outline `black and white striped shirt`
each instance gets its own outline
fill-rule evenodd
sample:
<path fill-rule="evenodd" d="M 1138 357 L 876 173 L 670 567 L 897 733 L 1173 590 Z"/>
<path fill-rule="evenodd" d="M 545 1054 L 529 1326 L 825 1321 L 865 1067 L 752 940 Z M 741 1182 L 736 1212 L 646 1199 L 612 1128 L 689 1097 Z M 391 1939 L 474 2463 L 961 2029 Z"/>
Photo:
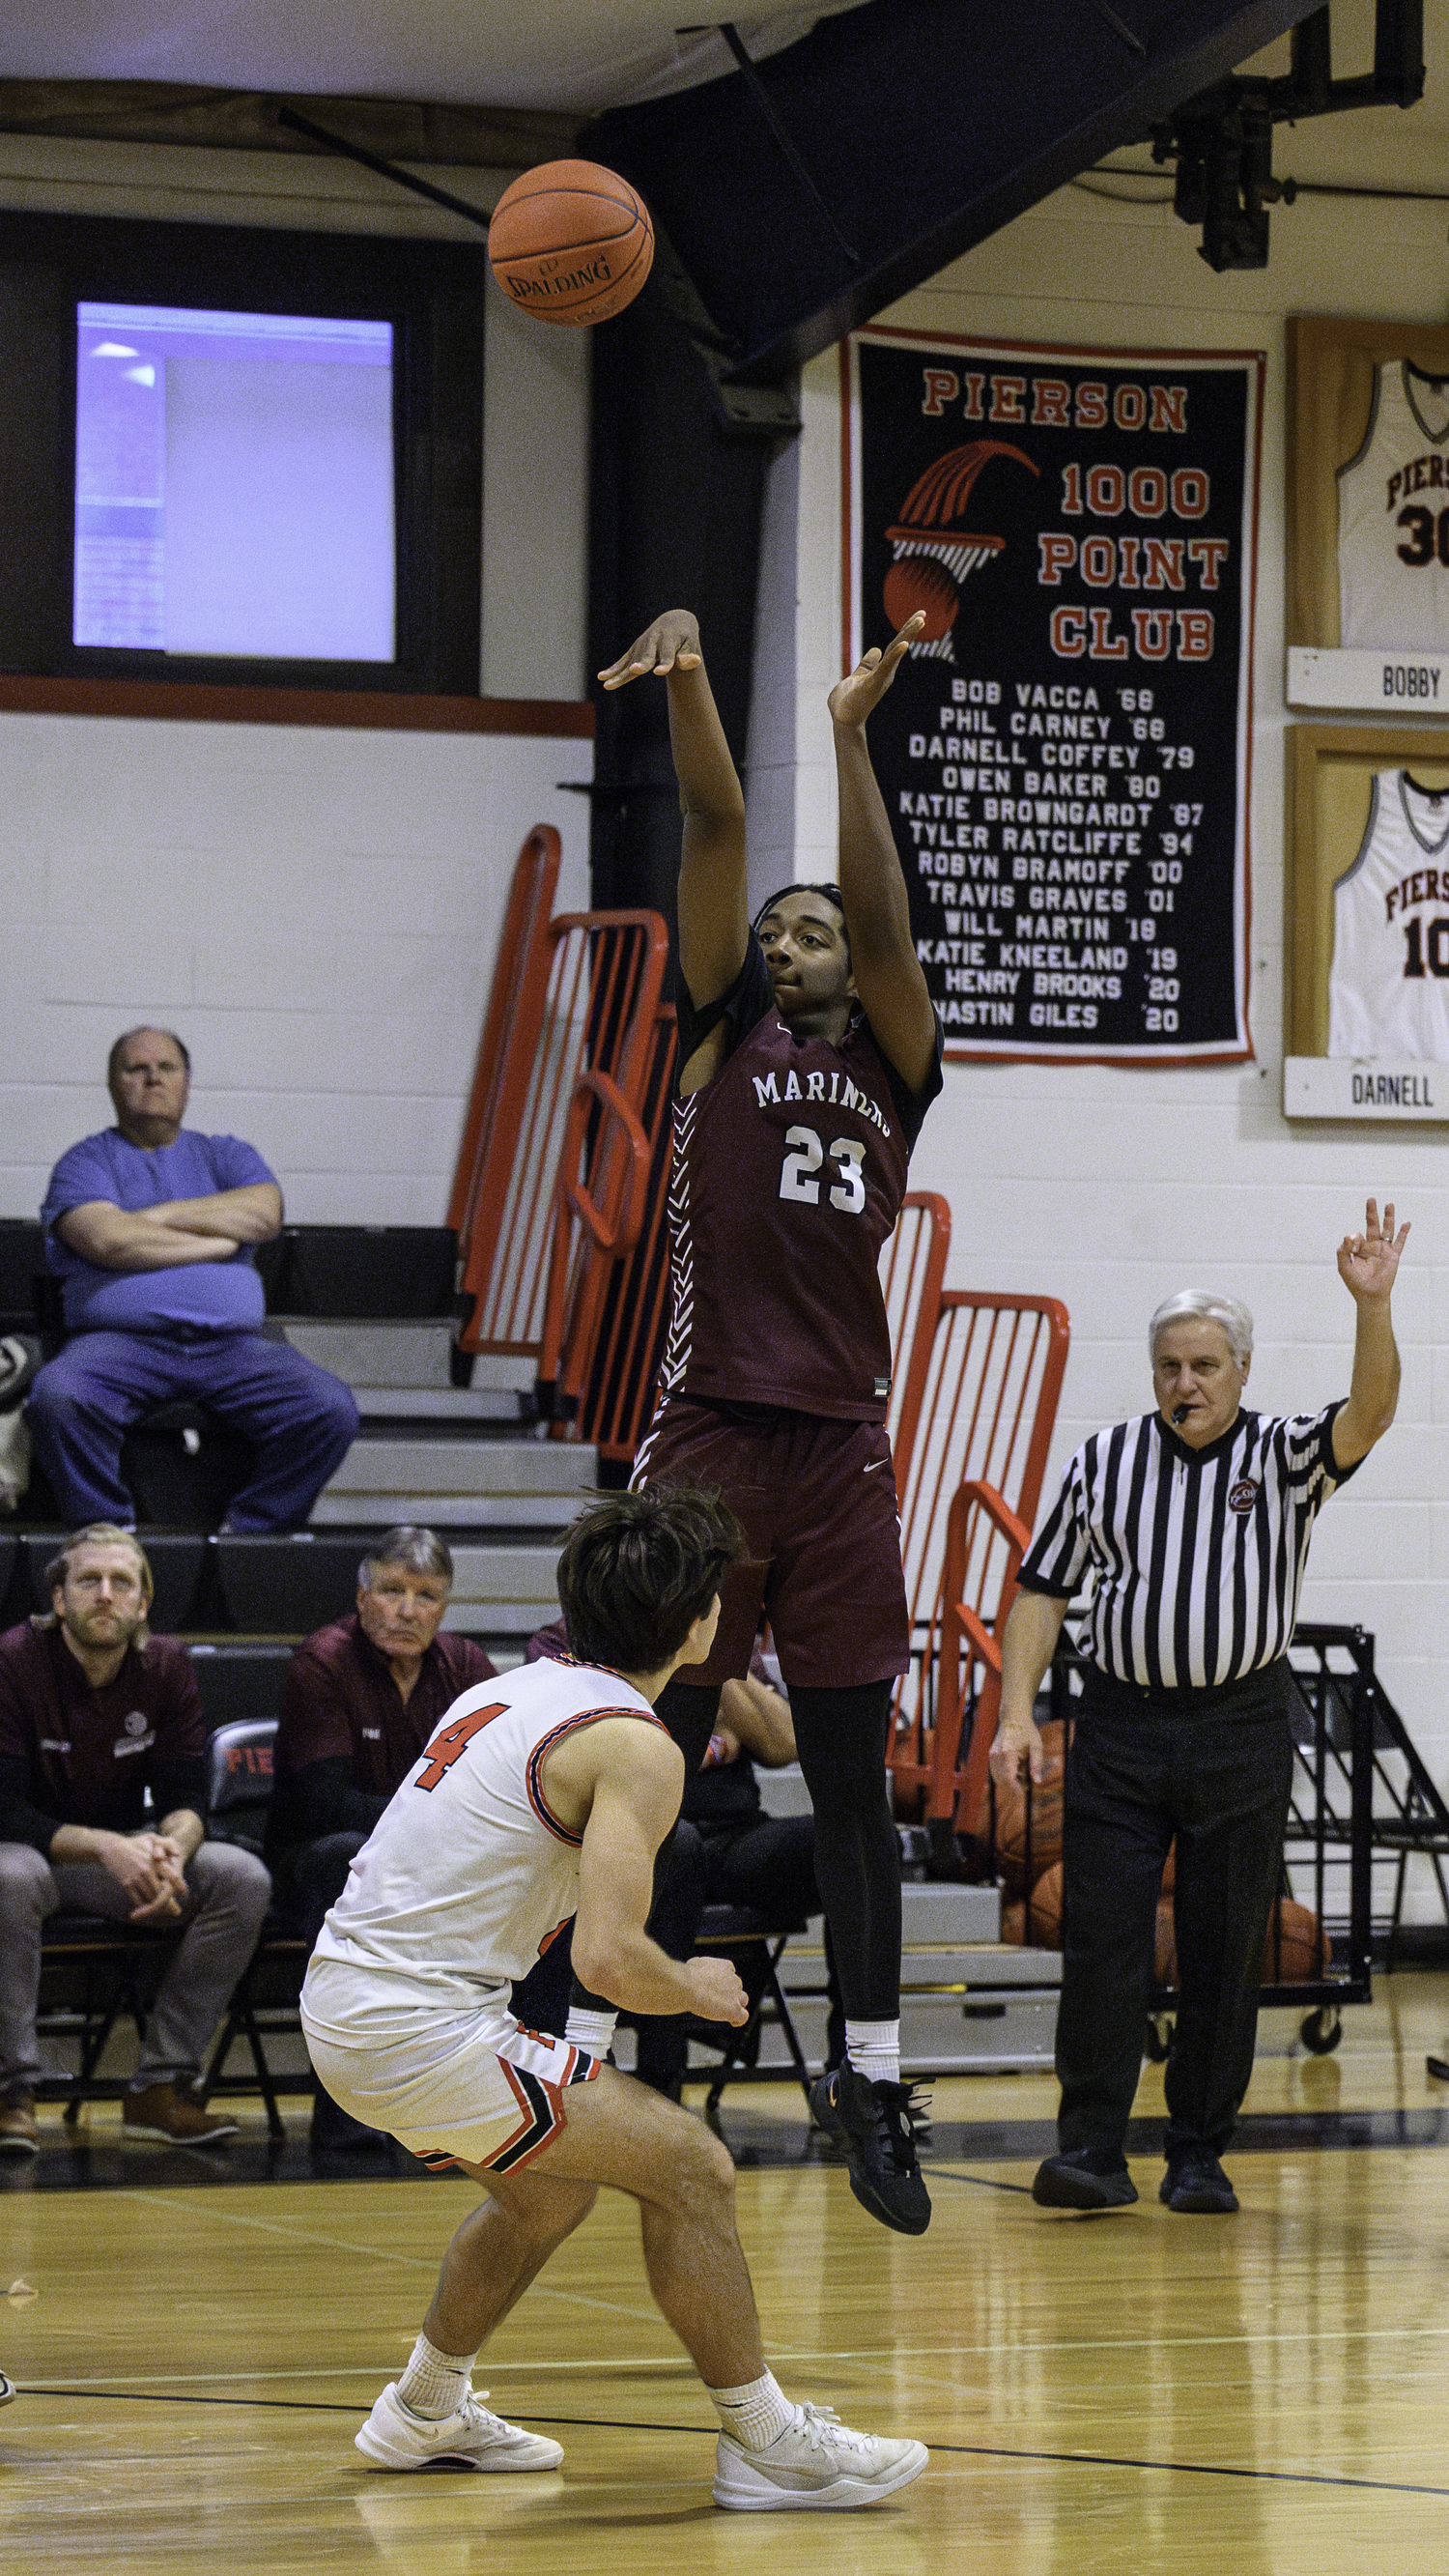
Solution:
<path fill-rule="evenodd" d="M 1338 1401 L 1318 1414 L 1276 1419 L 1241 1410 L 1231 1427 L 1201 1451 L 1186 1446 L 1156 1412 L 1101 1431 L 1082 1444 L 1070 1459 L 1057 1502 L 1020 1568 L 1021 1588 L 1066 1598 L 1091 1585 L 1086 1611 L 1090 1657 L 1108 1676 L 1153 1688 L 1205 1687 L 1235 1680 L 1280 1658 L 1291 1639 L 1314 1520 L 1322 1504 L 1353 1470 L 1336 1467 L 1330 1444 Z"/>

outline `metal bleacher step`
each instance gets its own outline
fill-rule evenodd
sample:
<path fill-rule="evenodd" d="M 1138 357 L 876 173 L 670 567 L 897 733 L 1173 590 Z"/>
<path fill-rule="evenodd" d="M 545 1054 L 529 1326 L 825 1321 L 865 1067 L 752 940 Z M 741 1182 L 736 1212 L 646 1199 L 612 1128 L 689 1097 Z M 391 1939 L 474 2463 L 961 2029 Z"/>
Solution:
<path fill-rule="evenodd" d="M 272 1326 L 294 1347 L 347 1382 L 364 1404 L 382 1389 L 405 1393 L 410 1399 L 425 1392 L 468 1399 L 466 1405 L 446 1404 L 438 1409 L 444 1416 L 517 1423 L 521 1399 L 529 1397 L 537 1379 L 531 1357 L 481 1354 L 474 1361 L 470 1386 L 457 1389 L 451 1384 L 452 1327 L 445 1319 L 330 1320 L 283 1316 L 272 1319 Z M 409 1401 L 402 1410 L 422 1410 Z"/>
<path fill-rule="evenodd" d="M 458 1426 L 422 1424 L 391 1432 L 365 1427 L 312 1509 L 313 1527 L 382 1526 L 405 1518 L 452 1528 L 469 1527 L 561 1533 L 597 1486 L 597 1453 L 592 1447 L 526 1439 L 484 1438 Z"/>
<path fill-rule="evenodd" d="M 542 1543 L 454 1544 L 454 1582 L 444 1625 L 473 1635 L 524 1638 L 559 1615 L 555 1573 L 558 1550 L 555 1538 Z"/>
<path fill-rule="evenodd" d="M 907 2077 L 1028 2071 L 1052 2066 L 1061 1954 L 1005 1944 L 1000 1941 L 1001 1891 L 998 1886 L 906 1881 L 902 1888 L 903 1926 L 901 2005 L 902 2072 Z M 807 2060 L 815 2072 L 823 2065 L 828 2004 L 822 1928 L 818 1917 L 804 1933 L 791 1937 L 780 1962 L 781 1984 Z M 762 1804 L 774 1816 L 810 1812 L 798 1765 L 759 1773 Z M 780 2030 L 768 2019 L 762 2028 L 759 2066 L 771 2072 L 790 2068 L 788 2049 Z M 691 2068 L 704 2073 L 712 2062 L 707 2049 L 692 2048 Z"/>

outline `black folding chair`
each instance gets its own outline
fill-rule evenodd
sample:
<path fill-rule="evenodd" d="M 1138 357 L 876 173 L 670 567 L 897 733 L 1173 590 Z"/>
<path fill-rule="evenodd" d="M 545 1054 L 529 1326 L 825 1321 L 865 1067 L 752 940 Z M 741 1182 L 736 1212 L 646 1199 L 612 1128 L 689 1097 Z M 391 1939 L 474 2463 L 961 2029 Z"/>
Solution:
<path fill-rule="evenodd" d="M 705 2103 L 705 2119 L 716 2126 L 720 2098 L 727 2083 L 751 2077 L 757 2068 L 761 2031 L 768 2014 L 778 2024 L 808 2107 L 812 2079 L 779 1976 L 779 1964 L 789 1939 L 807 1930 L 804 1918 L 783 1928 L 753 1908 L 716 1903 L 703 1909 L 695 1949 L 729 1958 L 739 1974 L 750 2006 L 747 2021 L 739 2026 L 708 2023 L 690 2017 L 686 2024 L 688 2037 L 721 2054 L 721 2064 L 712 2079 Z"/>

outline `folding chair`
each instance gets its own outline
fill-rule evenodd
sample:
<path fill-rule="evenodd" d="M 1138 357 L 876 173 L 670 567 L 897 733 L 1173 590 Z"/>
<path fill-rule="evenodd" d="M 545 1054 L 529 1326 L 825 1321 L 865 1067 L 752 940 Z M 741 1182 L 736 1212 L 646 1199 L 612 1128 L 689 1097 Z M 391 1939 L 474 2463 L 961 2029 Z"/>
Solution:
<path fill-rule="evenodd" d="M 689 2019 L 688 2036 L 720 2054 L 721 2062 L 706 2097 L 705 2118 L 716 2127 L 720 2097 L 727 2082 L 750 2077 L 757 2066 L 761 2029 L 768 2008 L 779 2027 L 808 2107 L 811 2087 L 810 2073 L 779 1977 L 779 1964 L 790 1937 L 807 1929 L 804 1918 L 782 1928 L 765 1915 L 749 1907 L 715 1904 L 704 1907 L 694 1948 L 731 1959 L 744 1986 L 750 2007 L 747 2022 L 736 2027 Z"/>
<path fill-rule="evenodd" d="M 265 2107 L 269 2134 L 276 2141 L 287 2135 L 276 2104 L 279 2089 L 312 2095 L 316 2081 L 311 2075 L 278 2077 L 268 2063 L 266 2039 L 301 2032 L 298 2002 L 310 1952 L 308 1944 L 274 1910 L 265 1919 L 257 1946 L 232 1995 L 227 2015 L 202 2074 L 198 2095 L 203 2105 L 214 2094 L 224 2097 L 259 2091 Z M 275 1717 L 243 1719 L 219 1728 L 210 1739 L 210 1819 L 212 1835 L 261 1855 L 273 1782 L 273 1747 L 278 1725 Z M 254 2080 L 223 2076 L 227 2057 L 237 2040 L 244 2041 L 250 2053 Z"/>

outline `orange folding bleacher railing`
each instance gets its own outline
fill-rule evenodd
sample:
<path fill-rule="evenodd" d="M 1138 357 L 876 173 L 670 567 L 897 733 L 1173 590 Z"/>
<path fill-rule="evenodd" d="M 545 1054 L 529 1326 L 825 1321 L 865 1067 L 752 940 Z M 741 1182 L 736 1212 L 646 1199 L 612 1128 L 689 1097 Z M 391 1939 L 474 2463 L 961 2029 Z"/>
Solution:
<path fill-rule="evenodd" d="M 548 930 L 561 862 L 561 839 L 554 827 L 540 824 L 531 831 L 518 854 L 487 1006 L 446 1221 L 462 1247 L 474 1237 L 480 1198 L 496 1198 L 496 1164 L 506 1160 L 523 1111 L 532 1053 L 547 994 L 549 959 Z"/>
<path fill-rule="evenodd" d="M 466 1192 L 468 1222 L 459 1239 L 458 1284 L 469 1305 L 457 1337 L 460 1352 L 542 1356 L 552 1284 L 556 1309 L 565 1292 L 554 1280 L 561 1260 L 566 1281 L 571 1265 L 557 1243 L 579 1225 L 616 1256 L 629 1252 L 642 1222 L 650 1142 L 639 1120 L 667 960 L 667 935 L 662 918 L 648 910 L 562 914 L 548 923 L 528 971 L 519 978 L 520 1008 L 505 1036 L 503 1062 L 493 1086 L 497 1123 L 478 1140 L 476 1180 Z"/>
<path fill-rule="evenodd" d="M 906 1192 L 897 1224 L 884 1249 L 880 1267 L 890 1333 L 892 1384 L 887 1420 L 899 1495 L 905 1493 L 939 1308 L 951 1230 L 950 1204 L 937 1192 Z"/>
<path fill-rule="evenodd" d="M 999 1696 L 999 1637 L 1041 1492 L 1071 1332 L 1066 1307 L 1051 1297 L 943 1290 L 924 1368 L 902 1492 L 903 1548 L 912 1621 L 912 1665 L 897 1691 L 891 1765 L 899 1810 L 920 1803 L 936 1834 L 949 1836 L 953 1818 L 974 1822 Z"/>
<path fill-rule="evenodd" d="M 578 1223 L 574 1234 L 553 1402 L 554 1436 L 593 1443 L 602 1458 L 616 1465 L 632 1460 L 651 1412 L 667 1322 L 669 1279 L 667 1198 L 672 1146 L 671 1106 L 678 1020 L 673 1005 L 660 1005 L 638 1116 L 650 1144 L 643 1225 L 630 1253 L 612 1252 Z M 552 1341 L 547 1327 L 540 1373 L 546 1375 Z"/>

